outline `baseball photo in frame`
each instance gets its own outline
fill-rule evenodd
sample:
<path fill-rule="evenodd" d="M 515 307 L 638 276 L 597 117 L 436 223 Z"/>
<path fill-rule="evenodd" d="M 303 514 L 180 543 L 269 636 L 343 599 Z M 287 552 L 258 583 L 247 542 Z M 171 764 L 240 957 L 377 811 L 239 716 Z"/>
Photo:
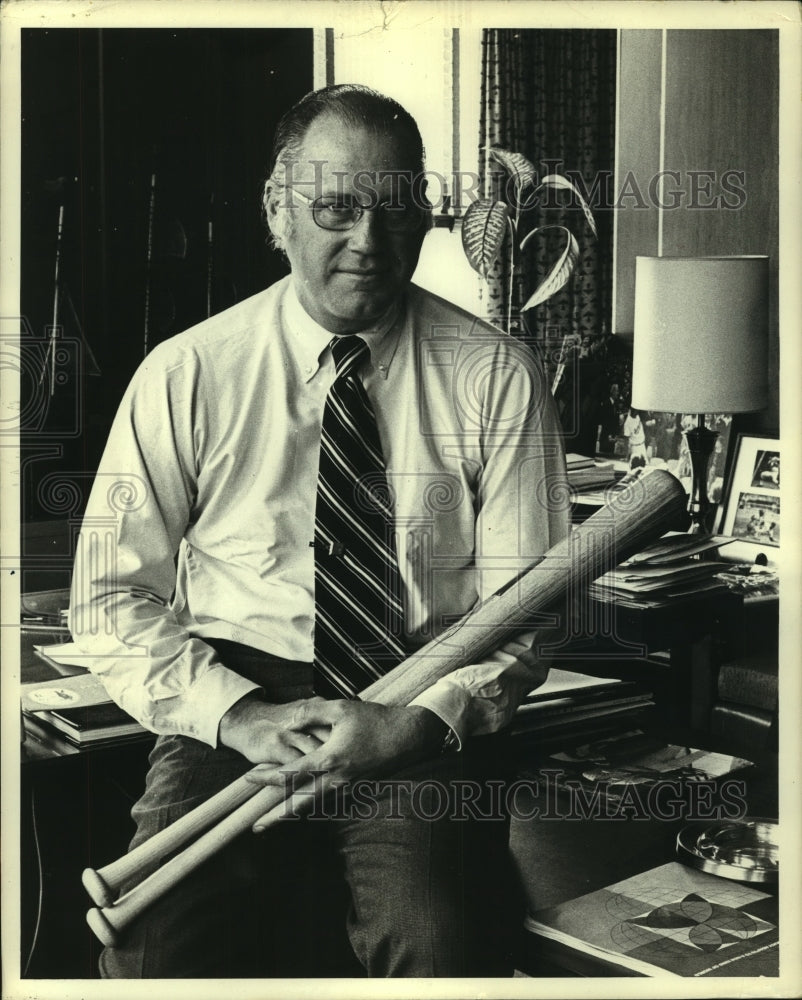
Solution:
<path fill-rule="evenodd" d="M 740 434 L 737 439 L 729 484 L 723 508 L 721 532 L 735 539 L 728 554 L 752 562 L 762 552 L 770 564 L 779 561 L 781 512 L 780 483 L 781 452 L 779 439 L 759 435 Z"/>

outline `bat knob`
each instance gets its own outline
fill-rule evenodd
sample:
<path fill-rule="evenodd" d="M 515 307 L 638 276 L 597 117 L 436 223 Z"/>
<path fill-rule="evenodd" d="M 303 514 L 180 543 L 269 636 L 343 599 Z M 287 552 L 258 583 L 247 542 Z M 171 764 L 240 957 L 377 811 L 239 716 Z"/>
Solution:
<path fill-rule="evenodd" d="M 82 874 L 82 884 L 93 901 L 100 907 L 109 906 L 113 904 L 115 897 L 111 889 L 97 871 L 91 868 L 86 868 Z"/>
<path fill-rule="evenodd" d="M 99 940 L 107 947 L 113 947 L 117 945 L 119 941 L 118 933 L 106 917 L 101 908 L 92 908 L 87 912 L 86 919 L 89 926 Z"/>

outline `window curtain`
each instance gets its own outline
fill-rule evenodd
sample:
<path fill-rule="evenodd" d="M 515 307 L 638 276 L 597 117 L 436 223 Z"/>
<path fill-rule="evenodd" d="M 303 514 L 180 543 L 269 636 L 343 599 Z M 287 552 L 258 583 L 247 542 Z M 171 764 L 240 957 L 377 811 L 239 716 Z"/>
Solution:
<path fill-rule="evenodd" d="M 511 333 L 532 336 L 549 354 L 572 340 L 579 344 L 610 329 L 612 288 L 612 212 L 601 207 L 612 198 L 615 107 L 616 32 L 600 30 L 541 30 L 485 29 L 482 42 L 482 102 L 480 124 L 480 175 L 483 194 L 498 197 L 498 165 L 488 164 L 486 150 L 491 146 L 522 153 L 535 166 L 539 180 L 548 173 L 567 173 L 589 196 L 598 228 L 598 239 L 594 239 L 579 207 L 562 204 L 567 198 L 550 195 L 525 215 L 518 240 L 533 227 L 554 223 L 568 226 L 579 242 L 579 259 L 570 283 L 545 303 L 526 314 L 524 329 L 519 311 L 562 252 L 566 236 L 549 233 L 536 236 L 516 259 L 513 272 Z M 486 311 L 488 319 L 506 329 L 510 286 L 507 244 L 488 277 Z"/>

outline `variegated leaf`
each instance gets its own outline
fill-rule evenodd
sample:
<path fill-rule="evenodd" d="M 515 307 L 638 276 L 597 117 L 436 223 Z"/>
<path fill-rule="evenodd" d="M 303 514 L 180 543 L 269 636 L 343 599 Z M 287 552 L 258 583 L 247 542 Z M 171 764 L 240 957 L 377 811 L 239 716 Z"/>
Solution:
<path fill-rule="evenodd" d="M 519 153 L 506 150 L 495 147 L 491 147 L 488 152 L 490 157 L 504 167 L 514 180 L 517 199 L 520 203 L 520 197 L 525 188 L 536 185 L 537 177 L 535 168 L 527 158 Z"/>
<path fill-rule="evenodd" d="M 536 233 L 541 233 L 550 229 L 560 230 L 566 234 L 568 238 L 567 243 L 560 257 L 544 280 L 522 308 L 522 312 L 535 307 L 548 299 L 565 285 L 573 272 L 579 256 L 579 248 L 576 239 L 567 227 L 555 225 L 537 227 L 529 233 L 521 243 L 521 251 Z"/>
<path fill-rule="evenodd" d="M 570 190 L 577 199 L 581 207 L 595 238 L 597 235 L 597 230 L 596 223 L 590 208 L 582 195 L 577 188 L 569 179 L 562 175 L 555 174 L 544 177 L 539 187 L 549 187 L 560 190 Z"/>
<path fill-rule="evenodd" d="M 481 199 L 472 203 L 467 209 L 463 218 L 461 230 L 463 247 L 467 258 L 472 268 L 478 272 L 482 277 L 486 277 L 490 267 L 500 253 L 507 230 L 509 210 L 505 203 L 488 199 Z"/>

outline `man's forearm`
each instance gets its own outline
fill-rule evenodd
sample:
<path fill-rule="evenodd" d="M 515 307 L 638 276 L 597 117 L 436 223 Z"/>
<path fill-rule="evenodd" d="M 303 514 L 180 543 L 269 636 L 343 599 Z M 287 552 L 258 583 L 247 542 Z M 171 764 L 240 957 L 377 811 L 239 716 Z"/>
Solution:
<path fill-rule="evenodd" d="M 75 574 L 70 609 L 70 627 L 74 642 L 88 658 L 85 665 L 103 681 L 111 698 L 145 727 L 156 733 L 187 735 L 212 745 L 216 744 L 220 717 L 235 703 L 259 686 L 228 669 L 221 663 L 214 649 L 201 639 L 191 636 L 177 621 L 169 606 L 144 594 L 123 590 L 119 582 L 115 590 L 99 581 L 84 585 L 86 567 L 79 563 Z M 105 586 L 108 592 L 89 599 L 88 594 L 100 592 Z"/>

